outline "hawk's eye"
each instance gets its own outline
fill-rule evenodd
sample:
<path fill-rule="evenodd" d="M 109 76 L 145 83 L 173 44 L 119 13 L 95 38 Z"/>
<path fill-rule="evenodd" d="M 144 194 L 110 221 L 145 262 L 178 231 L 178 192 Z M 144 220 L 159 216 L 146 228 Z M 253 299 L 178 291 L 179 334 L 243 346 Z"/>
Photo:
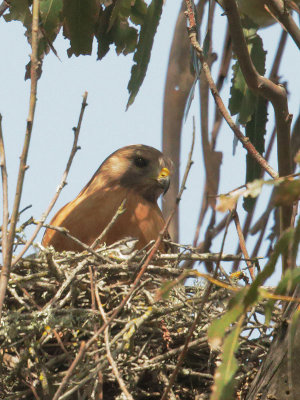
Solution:
<path fill-rule="evenodd" d="M 146 159 L 140 156 L 138 156 L 134 158 L 134 163 L 138 168 L 142 168 L 146 167 L 149 163 L 149 160 Z"/>

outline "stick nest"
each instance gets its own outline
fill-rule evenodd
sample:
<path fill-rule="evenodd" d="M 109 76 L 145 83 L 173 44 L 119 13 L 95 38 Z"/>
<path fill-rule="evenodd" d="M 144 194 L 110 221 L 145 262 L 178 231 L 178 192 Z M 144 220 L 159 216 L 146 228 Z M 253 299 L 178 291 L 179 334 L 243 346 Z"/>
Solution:
<path fill-rule="evenodd" d="M 98 252 L 98 257 L 86 253 L 59 253 L 46 249 L 36 257 L 22 260 L 11 273 L 0 336 L 0 399 L 52 399 L 78 352 L 82 342 L 87 342 L 111 315 L 129 290 L 141 264 L 137 255 L 127 260 L 121 260 L 104 249 Z M 105 336 L 102 332 L 89 348 L 71 376 L 59 399 L 99 399 L 102 393 L 104 399 L 126 399 L 122 383 L 134 399 L 160 399 L 175 368 L 189 330 L 199 309 L 205 286 L 205 281 L 195 281 L 192 286 L 178 284 L 168 294 L 167 298 L 156 301 L 155 294 L 165 281 L 173 281 L 182 271 L 177 262 L 152 262 L 138 286 L 125 306 L 109 326 Z M 184 362 L 180 368 L 174 385 L 170 393 L 170 399 L 179 398 L 183 400 L 209 398 L 216 366 L 221 360 L 217 350 L 211 351 L 207 338 L 207 330 L 211 322 L 225 313 L 231 294 L 226 289 L 215 286 L 201 309 L 202 317 L 192 336 Z M 237 375 L 237 398 L 243 399 L 248 385 L 269 347 L 271 336 L 270 332 L 259 320 L 258 314 L 263 312 L 260 304 L 246 321 L 237 357 L 241 366 Z M 257 335 L 250 335 L 255 330 Z M 115 370 L 111 369 L 114 362 Z"/>

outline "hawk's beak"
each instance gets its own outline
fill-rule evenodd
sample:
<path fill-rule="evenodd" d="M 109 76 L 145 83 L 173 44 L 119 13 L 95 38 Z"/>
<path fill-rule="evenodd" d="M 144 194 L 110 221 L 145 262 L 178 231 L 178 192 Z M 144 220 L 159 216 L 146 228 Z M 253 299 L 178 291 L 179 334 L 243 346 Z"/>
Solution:
<path fill-rule="evenodd" d="M 160 184 L 163 189 L 163 195 L 168 191 L 170 184 L 170 172 L 168 169 L 168 168 L 163 167 L 165 168 L 162 168 L 157 178 L 158 183 Z"/>

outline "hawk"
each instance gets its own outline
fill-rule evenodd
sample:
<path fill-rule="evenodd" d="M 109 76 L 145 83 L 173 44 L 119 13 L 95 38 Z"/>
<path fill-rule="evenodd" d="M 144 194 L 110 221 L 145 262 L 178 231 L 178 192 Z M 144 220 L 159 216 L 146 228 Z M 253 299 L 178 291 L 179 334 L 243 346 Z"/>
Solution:
<path fill-rule="evenodd" d="M 89 246 L 97 239 L 115 215 L 121 203 L 125 199 L 125 210 L 117 219 L 102 240 L 108 245 L 126 237 L 132 237 L 138 240 L 135 248 L 140 249 L 153 240 L 157 238 L 164 225 L 164 220 L 160 209 L 157 204 L 158 197 L 162 194 L 166 193 L 169 187 L 172 168 L 172 162 L 159 151 L 152 147 L 140 144 L 126 146 L 112 153 L 101 165 L 87 184 L 81 191 L 76 198 L 67 204 L 56 213 L 50 224 L 54 226 L 66 228 L 70 234 Z M 83 251 L 82 247 L 62 233 L 48 228 L 43 238 L 42 244 L 46 247 L 51 245 L 58 251 Z M 166 251 L 165 245 L 161 244 L 160 251 Z"/>

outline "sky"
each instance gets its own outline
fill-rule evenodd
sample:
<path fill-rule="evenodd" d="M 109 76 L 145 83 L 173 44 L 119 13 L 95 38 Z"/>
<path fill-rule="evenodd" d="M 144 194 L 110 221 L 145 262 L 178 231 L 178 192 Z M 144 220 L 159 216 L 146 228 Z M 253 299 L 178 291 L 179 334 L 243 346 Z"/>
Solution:
<path fill-rule="evenodd" d="M 133 105 L 125 112 L 128 95 L 127 88 L 133 56 L 117 56 L 112 48 L 104 60 L 96 61 L 96 42 L 92 56 L 67 57 L 68 42 L 60 35 L 54 44 L 61 61 L 51 52 L 45 57 L 42 77 L 38 83 L 38 99 L 28 161 L 29 168 L 26 174 L 21 209 L 31 204 L 32 208 L 24 213 L 23 220 L 33 215 L 38 220 L 47 207 L 60 181 L 71 149 L 73 138 L 72 127 L 77 124 L 83 93 L 88 90 L 88 106 L 85 112 L 79 142 L 81 149 L 76 155 L 68 179 L 68 183 L 56 204 L 50 218 L 61 207 L 76 196 L 105 158 L 115 150 L 125 145 L 141 143 L 161 149 L 162 131 L 163 95 L 170 47 L 174 28 L 181 2 L 168 0 L 165 4 L 160 24 L 155 40 L 147 76 Z M 1 56 L 0 71 L 0 104 L 9 178 L 9 199 L 11 208 L 14 195 L 19 159 L 23 142 L 29 103 L 30 81 L 24 81 L 24 72 L 31 50 L 24 35 L 24 29 L 20 22 L 7 22 L 0 18 L 0 52 Z M 186 187 L 180 207 L 180 242 L 186 244 L 192 241 L 198 217 L 204 178 L 200 140 L 199 103 L 196 96 L 191 108 L 188 119 L 183 128 L 180 170 L 183 174 L 192 138 L 192 116 L 196 117 L 196 144 L 193 158 L 194 162 Z M 220 189 L 220 193 L 225 193 L 244 183 L 244 162 L 245 152 L 239 144 L 235 157 L 232 153 L 233 134 L 224 123 L 216 148 L 224 153 Z M 289 38 L 280 71 L 282 81 L 289 81 L 290 94 L 289 99 L 290 112 L 297 117 L 299 110 L 300 83 L 299 76 L 300 54 L 295 44 Z M 272 63 L 281 28 L 278 24 L 261 31 L 267 55 L 267 70 Z M 218 5 L 212 49 L 220 55 L 223 42 L 226 19 Z M 226 243 L 225 252 L 234 252 L 237 242 L 236 233 L 232 230 Z M 259 201 L 260 213 L 266 204 L 268 196 L 262 195 Z M 228 86 L 221 93 L 226 105 L 228 102 Z M 270 110 L 268 133 L 272 131 L 273 111 Z M 215 77 L 218 71 L 218 60 L 211 71 Z M 276 159 L 273 153 L 270 164 L 277 169 Z M 218 252 L 221 243 L 217 241 L 213 249 Z"/>

